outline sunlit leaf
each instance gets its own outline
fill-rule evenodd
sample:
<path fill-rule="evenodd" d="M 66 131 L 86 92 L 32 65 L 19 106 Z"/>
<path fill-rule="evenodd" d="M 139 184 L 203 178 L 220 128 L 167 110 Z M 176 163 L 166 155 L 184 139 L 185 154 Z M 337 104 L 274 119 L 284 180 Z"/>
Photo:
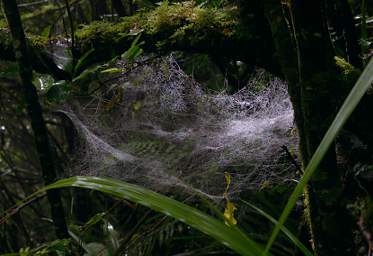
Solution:
<path fill-rule="evenodd" d="M 116 73 L 122 73 L 123 71 L 123 69 L 117 68 L 107 68 L 109 69 L 105 69 L 99 72 L 102 73 L 107 73 L 111 74 Z"/>
<path fill-rule="evenodd" d="M 88 51 L 79 58 L 74 68 L 73 77 L 75 77 L 81 73 L 88 64 L 90 61 L 90 59 L 95 57 L 95 51 L 96 50 L 92 49 Z"/>
<path fill-rule="evenodd" d="M 226 183 L 226 188 L 223 197 L 224 197 L 226 201 L 226 205 L 223 216 L 224 216 L 225 222 L 225 224 L 230 226 L 237 225 L 237 221 L 234 216 L 234 213 L 237 209 L 237 207 L 232 203 L 228 197 L 228 193 L 231 183 L 231 175 L 227 172 L 225 172 L 224 175 L 225 175 Z"/>
<path fill-rule="evenodd" d="M 262 246 L 258 244 L 244 234 L 240 229 L 235 226 L 228 226 L 222 221 L 212 217 L 204 213 L 199 210 L 170 198 L 139 186 L 116 180 L 107 178 L 89 177 L 76 176 L 71 178 L 60 180 L 43 188 L 31 196 L 35 196 L 47 190 L 68 187 L 75 187 L 91 189 L 105 193 L 115 197 L 128 200 L 148 207 L 156 211 L 161 212 L 197 229 L 214 238 L 218 241 L 240 254 L 246 256 L 259 256 L 263 251 Z"/>
<path fill-rule="evenodd" d="M 123 53 L 121 57 L 131 62 L 133 61 L 139 56 L 143 53 L 143 49 L 139 48 L 145 43 L 143 42 L 138 43 L 139 40 L 141 36 L 139 33 L 132 43 L 130 48 L 124 53 Z"/>

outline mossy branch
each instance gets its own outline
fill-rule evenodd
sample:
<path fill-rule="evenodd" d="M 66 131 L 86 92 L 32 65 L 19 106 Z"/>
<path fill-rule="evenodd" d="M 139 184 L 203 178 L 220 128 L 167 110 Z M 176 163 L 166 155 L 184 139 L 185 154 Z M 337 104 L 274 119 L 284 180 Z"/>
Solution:
<path fill-rule="evenodd" d="M 208 53 L 211 57 L 227 63 L 231 60 L 239 60 L 249 63 L 255 63 L 257 58 L 261 58 L 254 49 L 254 37 L 247 26 L 240 23 L 239 14 L 237 8 L 233 6 L 225 9 L 205 8 L 197 6 L 192 2 L 183 2 L 181 3 L 169 4 L 165 3 L 152 10 L 143 10 L 132 16 L 122 18 L 119 22 L 98 21 L 86 26 L 82 26 L 75 32 L 75 45 L 77 57 L 94 48 L 95 52 L 95 62 L 104 61 L 122 53 L 129 48 L 134 38 L 141 32 L 141 40 L 145 41 L 144 50 L 148 52 L 166 52 L 178 50 L 188 52 Z M 48 69 L 52 69 L 55 76 L 60 76 L 59 71 L 51 64 L 51 60 L 45 50 L 49 44 L 49 39 L 29 35 L 28 40 L 37 60 L 33 63 L 39 67 L 34 67 L 37 71 L 45 73 Z M 14 60 L 14 55 L 8 33 L 5 29 L 0 30 L 0 58 L 7 60 Z"/>
<path fill-rule="evenodd" d="M 231 56 L 240 56 L 237 50 L 237 44 L 244 45 L 243 41 L 247 42 L 248 36 L 241 33 L 236 9 L 233 7 L 222 10 L 198 7 L 191 2 L 171 4 L 164 3 L 153 10 L 147 11 L 142 11 L 132 16 L 122 18 L 118 23 L 104 22 L 96 22 L 92 23 L 88 26 L 83 27 L 76 32 L 77 47 L 81 53 L 93 48 L 97 50 L 97 58 L 106 58 L 124 51 L 128 48 L 136 35 L 142 33 L 142 39 L 146 42 L 144 50 L 154 52 L 176 50 L 192 52 L 204 52 L 212 54 L 222 54 L 221 50 L 225 50 L 224 53 Z"/>

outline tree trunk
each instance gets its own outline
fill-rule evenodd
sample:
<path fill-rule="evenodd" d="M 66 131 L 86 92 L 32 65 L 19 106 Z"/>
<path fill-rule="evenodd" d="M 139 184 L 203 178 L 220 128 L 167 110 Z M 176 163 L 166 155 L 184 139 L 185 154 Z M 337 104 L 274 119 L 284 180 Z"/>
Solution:
<path fill-rule="evenodd" d="M 324 5 L 323 0 L 311 1 L 289 1 L 281 2 L 277 0 L 265 0 L 265 12 L 270 25 L 280 64 L 284 75 L 288 83 L 288 88 L 294 109 L 296 122 L 300 139 L 300 149 L 303 165 L 306 166 L 316 149 L 330 124 L 339 105 L 344 97 L 338 88 L 338 75 L 334 62 L 334 56 L 325 21 L 323 17 Z M 317 255 L 352 255 L 353 242 L 352 229 L 349 224 L 353 221 L 350 219 L 343 201 L 343 192 L 342 175 L 336 165 L 335 151 L 332 147 L 311 180 L 305 192 L 305 213 L 308 221 L 314 249 Z"/>
<path fill-rule="evenodd" d="M 120 18 L 121 17 L 127 16 L 126 15 L 126 11 L 124 6 L 121 0 L 112 0 L 111 2 L 114 9 Z"/>
<path fill-rule="evenodd" d="M 16 59 L 19 65 L 20 74 L 23 91 L 29 116 L 31 120 L 31 124 L 35 139 L 36 148 L 38 153 L 43 177 L 45 184 L 53 183 L 56 179 L 56 170 L 51 147 L 49 140 L 46 126 L 42 115 L 42 111 L 35 86 L 32 83 L 32 68 L 30 62 L 27 43 L 25 37 L 16 1 L 12 0 L 3 0 L 4 11 L 11 31 Z M 52 218 L 55 226 L 56 235 L 60 238 L 64 238 L 68 237 L 67 227 L 64 214 L 63 207 L 59 191 L 57 190 L 47 191 L 47 197 L 50 203 L 51 207 Z"/>
<path fill-rule="evenodd" d="M 107 13 L 107 9 L 106 0 L 89 0 L 89 1 L 91 8 L 91 16 L 92 20 L 100 20 L 102 15 Z"/>

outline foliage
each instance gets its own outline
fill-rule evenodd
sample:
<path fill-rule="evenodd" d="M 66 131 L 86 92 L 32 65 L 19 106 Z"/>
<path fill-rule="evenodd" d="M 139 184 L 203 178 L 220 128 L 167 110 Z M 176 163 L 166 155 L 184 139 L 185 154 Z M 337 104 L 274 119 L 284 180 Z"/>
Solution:
<path fill-rule="evenodd" d="M 281 229 L 281 230 L 300 250 L 305 256 L 313 256 L 313 253 L 309 251 L 305 245 L 293 234 L 286 227 L 282 226 Z M 275 219 L 270 215 L 261 209 L 250 203 L 244 200 L 242 200 L 243 203 L 247 205 L 248 205 L 255 210 L 261 215 L 272 222 L 273 224 L 277 225 L 277 220 Z"/>
<path fill-rule="evenodd" d="M 142 40 L 142 42 L 138 42 L 140 38 L 141 34 L 139 34 L 134 40 L 131 45 L 131 46 L 126 52 L 122 54 L 122 58 L 129 61 L 130 62 L 132 62 L 143 53 L 143 49 L 141 49 L 141 45 L 145 44 L 144 43 Z"/>
<path fill-rule="evenodd" d="M 67 256 L 71 254 L 72 252 L 68 249 L 70 245 L 70 240 L 66 239 L 62 240 L 56 240 L 38 247 L 34 249 L 30 249 L 29 247 L 20 249 L 18 256 L 45 256 L 53 254 L 59 256 Z"/>
<path fill-rule="evenodd" d="M 342 79 L 349 83 L 351 83 L 355 82 L 360 75 L 361 73 L 361 71 L 349 63 L 344 59 L 340 57 L 336 56 L 335 59 L 336 64 L 340 69 L 342 73 Z"/>
<path fill-rule="evenodd" d="M 67 187 L 87 188 L 103 192 L 122 199 L 126 199 L 146 206 L 152 209 L 173 217 L 213 237 L 225 245 L 231 248 L 242 255 L 248 255 L 256 256 L 261 254 L 262 250 L 260 246 L 255 242 L 247 237 L 241 230 L 236 227 L 228 226 L 222 221 L 214 218 L 192 207 L 186 205 L 168 197 L 156 193 L 141 187 L 116 180 L 106 178 L 90 177 L 74 177 L 67 179 L 61 180 L 54 183 L 43 188 L 30 197 L 34 197 L 41 193 L 45 192 L 46 190 Z"/>

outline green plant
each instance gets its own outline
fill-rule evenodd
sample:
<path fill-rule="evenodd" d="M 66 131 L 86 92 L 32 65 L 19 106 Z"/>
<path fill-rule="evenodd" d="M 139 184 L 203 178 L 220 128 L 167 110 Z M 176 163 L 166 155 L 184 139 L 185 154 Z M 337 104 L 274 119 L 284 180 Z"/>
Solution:
<path fill-rule="evenodd" d="M 44 256 L 51 255 L 64 256 L 71 255 L 71 243 L 70 239 L 58 239 L 56 240 L 55 240 L 39 246 L 37 248 L 33 248 L 33 249 L 28 247 L 24 248 L 21 248 L 18 253 L 2 254 L 0 255 L 3 256 Z"/>
<path fill-rule="evenodd" d="M 229 223 L 224 215 L 213 205 L 208 201 L 202 200 L 221 220 L 209 216 L 201 211 L 167 197 L 148 190 L 138 186 L 115 180 L 102 178 L 90 177 L 76 177 L 62 180 L 40 190 L 29 197 L 25 204 L 30 202 L 36 197 L 46 190 L 67 187 L 73 187 L 86 188 L 103 192 L 113 196 L 140 204 L 175 218 L 207 234 L 242 255 L 259 255 L 263 251 L 262 247 L 249 238 L 239 229 L 233 224 Z M 94 252 L 98 250 L 108 252 L 116 251 L 118 247 L 111 243 L 105 244 L 99 241 L 89 243 L 85 243 L 80 231 L 75 226 L 71 226 L 69 233 L 75 242 L 81 246 L 89 255 L 94 255 Z M 307 256 L 312 255 L 302 243 L 287 229 L 283 226 L 282 230 L 287 237 Z M 82 228 L 86 230 L 100 222 L 104 221 L 105 213 L 98 213 L 92 217 Z M 261 215 L 265 217 L 273 223 L 277 223 L 275 219 L 268 214 L 246 201 L 241 201 L 254 209 Z M 105 232 L 109 237 L 112 237 L 110 233 Z M 10 211 L 10 216 L 15 211 Z M 109 241 L 114 240 L 110 238 Z"/>
<path fill-rule="evenodd" d="M 128 200 L 148 207 L 152 209 L 173 217 L 209 235 L 241 255 L 254 256 L 260 255 L 263 251 L 263 247 L 251 239 L 241 230 L 235 226 L 228 226 L 222 221 L 208 215 L 199 210 L 170 198 L 138 186 L 120 181 L 107 178 L 89 177 L 82 177 L 79 176 L 60 180 L 39 190 L 28 198 L 37 196 L 46 191 L 51 189 L 55 189 L 67 187 L 75 187 L 91 189 L 106 193 L 119 198 Z"/>
<path fill-rule="evenodd" d="M 313 254 L 312 252 L 308 250 L 306 246 L 302 243 L 299 240 L 290 230 L 283 226 L 282 225 L 281 230 L 281 231 L 287 236 L 289 240 L 293 242 L 305 256 L 312 256 Z M 259 214 L 267 219 L 271 222 L 276 225 L 278 224 L 278 221 L 272 217 L 272 216 L 261 209 L 250 203 L 244 200 L 241 200 L 243 203 L 249 206 L 259 213 Z"/>
<path fill-rule="evenodd" d="M 122 58 L 127 60 L 130 62 L 132 62 L 143 53 L 143 49 L 141 47 L 145 42 L 143 41 L 139 42 L 140 36 L 141 38 L 141 33 L 139 33 L 136 37 L 132 43 L 130 47 L 126 52 L 121 55 Z"/>

